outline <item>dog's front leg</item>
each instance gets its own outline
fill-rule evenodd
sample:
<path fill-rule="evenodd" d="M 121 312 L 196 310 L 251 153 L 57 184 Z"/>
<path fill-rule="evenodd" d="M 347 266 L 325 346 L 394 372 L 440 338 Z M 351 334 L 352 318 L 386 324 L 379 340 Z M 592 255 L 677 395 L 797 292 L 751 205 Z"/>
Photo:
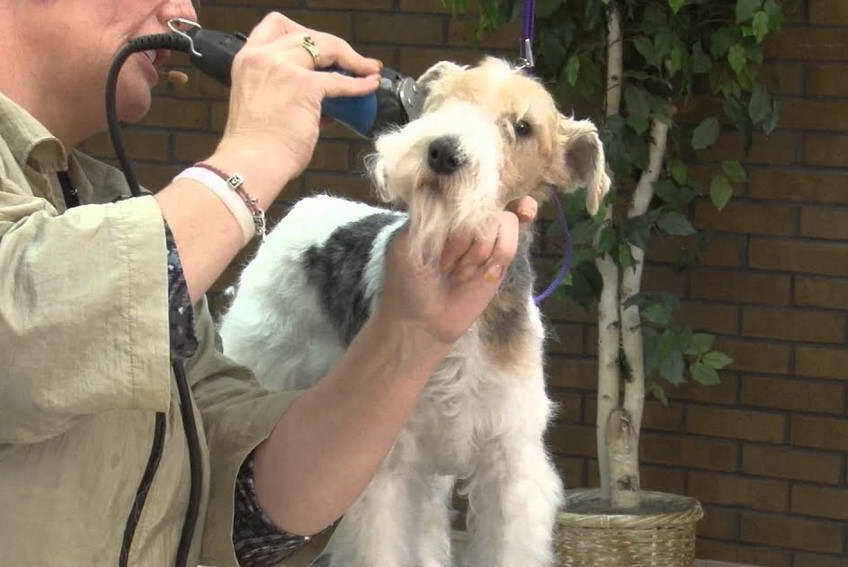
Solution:
<path fill-rule="evenodd" d="M 527 437 L 515 435 L 492 441 L 481 450 L 475 471 L 468 485 L 469 509 L 468 523 L 469 544 L 464 565 L 468 567 L 548 567 L 554 562 L 552 537 L 555 519 L 562 500 L 562 487 L 561 480 L 546 454 L 540 437 Z"/>

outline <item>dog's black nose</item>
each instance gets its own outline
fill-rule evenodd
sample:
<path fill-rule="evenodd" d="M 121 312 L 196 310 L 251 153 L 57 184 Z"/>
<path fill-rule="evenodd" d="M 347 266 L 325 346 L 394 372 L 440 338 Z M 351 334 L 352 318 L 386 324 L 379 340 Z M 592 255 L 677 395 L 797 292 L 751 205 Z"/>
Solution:
<path fill-rule="evenodd" d="M 460 156 L 459 149 L 459 142 L 458 138 L 451 136 L 443 136 L 432 141 L 428 148 L 428 163 L 432 170 L 440 174 L 450 174 L 454 172 L 463 165 L 464 161 Z"/>

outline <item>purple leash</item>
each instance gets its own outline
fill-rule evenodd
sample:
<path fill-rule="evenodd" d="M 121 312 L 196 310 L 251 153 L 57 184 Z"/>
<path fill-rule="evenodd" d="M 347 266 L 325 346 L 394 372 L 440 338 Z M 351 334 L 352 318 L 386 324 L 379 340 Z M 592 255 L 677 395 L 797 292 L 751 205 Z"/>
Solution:
<path fill-rule="evenodd" d="M 573 244 L 569 232 L 567 221 L 561 204 L 554 189 L 551 193 L 557 210 L 557 218 L 563 229 L 563 240 L 564 250 L 561 265 L 553 281 L 538 295 L 534 297 L 534 302 L 537 306 L 552 295 L 565 279 L 571 267 L 573 252 Z M 533 45 L 535 18 L 535 0 L 524 0 L 523 11 L 523 28 L 520 46 L 520 55 L 518 68 L 530 73 L 536 65 L 533 53 Z"/>
<path fill-rule="evenodd" d="M 563 226 L 564 249 L 562 261 L 558 272 L 553 280 L 543 292 L 533 298 L 536 305 L 540 305 L 544 300 L 551 296 L 565 279 L 571 267 L 573 252 L 573 244 L 569 232 L 567 221 L 561 204 L 554 189 L 551 192 L 556 207 L 558 222 Z"/>

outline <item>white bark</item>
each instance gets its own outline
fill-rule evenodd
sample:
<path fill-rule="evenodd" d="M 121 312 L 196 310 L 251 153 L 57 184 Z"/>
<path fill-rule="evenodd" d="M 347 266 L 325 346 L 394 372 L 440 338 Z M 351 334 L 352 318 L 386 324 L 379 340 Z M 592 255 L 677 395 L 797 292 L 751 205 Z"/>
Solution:
<path fill-rule="evenodd" d="M 602 498 L 610 502 L 611 494 L 610 455 L 607 440 L 607 429 L 611 414 L 619 405 L 619 395 L 621 379 L 618 360 L 620 347 L 619 316 L 619 268 L 611 257 L 607 255 L 596 259 L 596 265 L 602 277 L 603 287 L 599 304 L 599 332 L 598 361 L 599 367 L 597 417 L 597 444 Z M 619 9 L 612 3 L 609 12 L 607 50 L 607 92 L 606 113 L 607 117 L 619 114 L 621 97 L 621 82 L 623 70 L 623 52 Z M 611 207 L 607 212 L 606 222 L 612 221 Z"/>
<path fill-rule="evenodd" d="M 629 432 L 633 437 L 630 443 L 638 449 L 617 457 L 621 459 L 632 459 L 631 463 L 623 463 L 619 466 L 621 477 L 613 473 L 612 483 L 613 487 L 612 501 L 618 503 L 618 507 L 639 507 L 638 489 L 639 485 L 638 446 L 644 409 L 645 387 L 644 356 L 640 309 L 635 305 L 625 307 L 626 302 L 640 292 L 645 252 L 639 247 L 631 245 L 630 249 L 636 264 L 624 270 L 620 291 L 622 347 L 630 373 L 629 379 L 625 380 L 623 405 L 629 424 Z M 668 125 L 654 118 L 652 125 L 648 168 L 644 171 L 637 186 L 628 214 L 629 218 L 641 216 L 647 211 L 654 194 L 653 186 L 661 172 L 667 144 Z M 627 486 L 636 487 L 635 495 L 616 495 L 617 490 Z"/>
<path fill-rule="evenodd" d="M 634 431 L 635 423 L 626 409 L 617 408 L 610 414 L 607 431 L 607 443 L 610 453 L 610 466 L 612 485 L 610 504 L 614 510 L 626 510 L 638 508 L 640 503 L 640 490 L 638 448 L 638 437 Z"/>

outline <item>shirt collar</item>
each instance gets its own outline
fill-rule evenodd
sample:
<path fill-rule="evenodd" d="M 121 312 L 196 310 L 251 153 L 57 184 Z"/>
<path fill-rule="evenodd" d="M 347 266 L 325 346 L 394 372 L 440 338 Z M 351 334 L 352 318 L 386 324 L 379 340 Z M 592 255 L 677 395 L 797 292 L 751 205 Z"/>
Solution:
<path fill-rule="evenodd" d="M 0 92 L 0 137 L 6 142 L 19 166 L 27 165 L 42 173 L 48 173 L 68 169 L 68 156 L 63 144 L 27 111 Z"/>

